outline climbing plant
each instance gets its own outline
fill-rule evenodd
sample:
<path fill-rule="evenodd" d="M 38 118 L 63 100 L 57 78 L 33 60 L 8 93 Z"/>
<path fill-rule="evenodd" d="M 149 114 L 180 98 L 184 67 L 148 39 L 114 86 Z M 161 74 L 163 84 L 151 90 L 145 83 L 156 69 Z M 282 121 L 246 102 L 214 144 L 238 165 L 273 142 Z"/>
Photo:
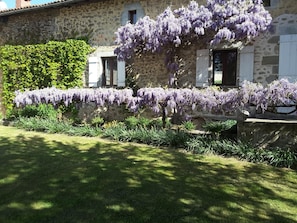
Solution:
<path fill-rule="evenodd" d="M 127 60 L 136 56 L 141 55 L 147 52 L 157 53 L 164 52 L 166 55 L 166 64 L 172 79 L 179 68 L 178 48 L 193 44 L 202 43 L 206 45 L 214 46 L 223 43 L 233 43 L 238 41 L 249 42 L 254 38 L 267 29 L 272 19 L 269 13 L 263 5 L 262 0 L 207 0 L 206 5 L 200 5 L 195 1 L 191 1 L 188 6 L 173 10 L 169 7 L 154 19 L 147 16 L 138 20 L 135 25 L 128 23 L 118 29 L 117 34 L 116 42 L 119 46 L 114 50 L 120 60 Z"/>

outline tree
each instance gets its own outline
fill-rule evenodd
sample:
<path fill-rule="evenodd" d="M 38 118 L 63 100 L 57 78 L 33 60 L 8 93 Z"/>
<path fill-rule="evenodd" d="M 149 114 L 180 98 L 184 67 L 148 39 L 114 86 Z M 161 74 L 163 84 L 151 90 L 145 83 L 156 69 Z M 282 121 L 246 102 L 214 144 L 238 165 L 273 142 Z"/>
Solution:
<path fill-rule="evenodd" d="M 231 43 L 239 41 L 249 42 L 267 29 L 272 19 L 269 13 L 263 5 L 262 0 L 207 0 L 206 6 L 200 5 L 195 1 L 191 1 L 187 7 L 182 7 L 174 11 L 169 7 L 154 20 L 147 16 L 142 18 L 135 24 L 128 23 L 118 29 L 116 41 L 118 46 L 115 50 L 119 60 L 127 60 L 135 56 L 143 54 L 147 52 L 157 53 L 162 51 L 166 53 L 166 65 L 172 76 L 180 69 L 177 60 L 178 56 L 177 49 L 184 46 L 201 42 L 214 46 L 223 42 Z"/>

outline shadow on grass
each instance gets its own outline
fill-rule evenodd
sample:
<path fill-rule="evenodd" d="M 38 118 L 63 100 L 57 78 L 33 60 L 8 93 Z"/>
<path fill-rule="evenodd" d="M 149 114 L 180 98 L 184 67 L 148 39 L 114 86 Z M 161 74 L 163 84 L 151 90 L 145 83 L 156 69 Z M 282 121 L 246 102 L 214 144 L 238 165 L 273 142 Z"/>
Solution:
<path fill-rule="evenodd" d="M 273 169 L 258 165 L 247 166 L 242 169 L 237 167 L 233 164 L 225 164 L 194 159 L 187 155 L 176 151 L 166 151 L 126 144 L 110 143 L 99 142 L 92 144 L 90 148 L 81 149 L 83 142 L 74 141 L 67 144 L 57 140 L 50 143 L 42 137 L 25 137 L 20 135 L 15 139 L 0 138 L 0 222 L 11 223 L 33 223 L 37 222 L 48 223 L 87 223 L 94 222 L 107 223 L 142 222 L 159 223 L 174 222 L 296 222 L 296 216 L 285 210 L 282 206 L 297 206 L 295 195 L 290 198 L 281 195 L 261 182 L 265 181 L 274 183 L 275 176 L 279 177 L 279 184 L 291 188 L 293 192 L 297 191 L 296 182 L 284 182 L 286 171 L 281 169 Z M 269 201 L 279 200 L 280 206 L 269 205 Z"/>

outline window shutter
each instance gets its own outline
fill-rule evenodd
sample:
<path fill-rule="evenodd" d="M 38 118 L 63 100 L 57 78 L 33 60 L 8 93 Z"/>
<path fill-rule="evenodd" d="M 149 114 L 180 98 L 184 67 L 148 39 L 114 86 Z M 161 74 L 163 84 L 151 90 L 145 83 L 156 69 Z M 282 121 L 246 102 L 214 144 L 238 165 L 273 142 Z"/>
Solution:
<path fill-rule="evenodd" d="M 89 67 L 89 75 L 88 86 L 91 87 L 98 87 L 99 75 L 99 62 L 97 57 L 91 57 L 88 59 Z"/>
<path fill-rule="evenodd" d="M 209 85 L 208 78 L 209 78 L 209 74 L 208 70 L 209 66 L 209 51 L 208 49 L 204 49 L 202 50 L 197 50 L 196 67 L 196 87 L 205 87 Z"/>
<path fill-rule="evenodd" d="M 251 81 L 251 82 L 253 81 L 254 63 L 254 46 L 245 46 L 240 52 L 239 59 L 240 57 L 239 74 L 239 85 L 243 85 L 242 84 L 244 80 Z"/>
<path fill-rule="evenodd" d="M 291 82 L 293 82 L 297 81 L 297 34 L 293 34 L 295 35 L 281 35 L 280 38 L 280 43 L 279 64 L 279 79 L 283 78 L 287 79 Z"/>
<path fill-rule="evenodd" d="M 118 72 L 118 84 L 116 84 L 120 87 L 125 87 L 125 62 L 123 61 L 119 61 L 117 62 Z"/>

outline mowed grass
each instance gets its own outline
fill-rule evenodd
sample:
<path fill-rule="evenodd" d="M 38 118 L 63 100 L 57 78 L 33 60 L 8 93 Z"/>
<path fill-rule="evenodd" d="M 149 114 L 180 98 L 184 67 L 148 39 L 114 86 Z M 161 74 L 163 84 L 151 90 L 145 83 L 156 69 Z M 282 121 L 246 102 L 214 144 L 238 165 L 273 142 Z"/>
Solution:
<path fill-rule="evenodd" d="M 7 223 L 117 223 L 126 223 L 209 222 L 297 222 L 297 174 L 295 170 L 275 168 L 261 164 L 257 165 L 232 159 L 228 159 L 216 156 L 197 156 L 170 149 L 163 149 L 141 145 L 106 141 L 98 138 L 72 137 L 61 135 L 28 132 L 9 127 L 0 126 L 0 222 Z"/>

